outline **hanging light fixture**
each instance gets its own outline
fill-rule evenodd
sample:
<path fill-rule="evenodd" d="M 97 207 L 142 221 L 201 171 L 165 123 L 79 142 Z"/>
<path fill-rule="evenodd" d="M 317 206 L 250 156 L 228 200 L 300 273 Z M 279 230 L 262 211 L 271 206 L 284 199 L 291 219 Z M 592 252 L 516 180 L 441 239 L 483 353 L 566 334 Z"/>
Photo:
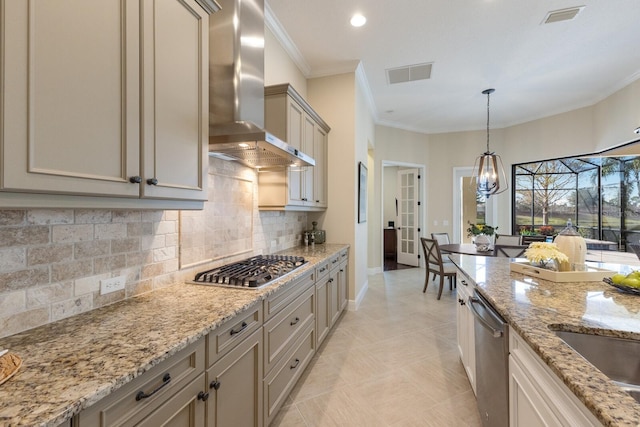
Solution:
<path fill-rule="evenodd" d="M 476 182 L 478 192 L 486 197 L 504 192 L 508 189 L 508 185 L 503 164 L 500 156 L 490 151 L 490 129 L 489 125 L 490 111 L 490 96 L 496 89 L 487 89 L 481 92 L 487 96 L 487 143 L 486 152 L 477 158 L 474 165 L 474 171 L 473 176 Z"/>

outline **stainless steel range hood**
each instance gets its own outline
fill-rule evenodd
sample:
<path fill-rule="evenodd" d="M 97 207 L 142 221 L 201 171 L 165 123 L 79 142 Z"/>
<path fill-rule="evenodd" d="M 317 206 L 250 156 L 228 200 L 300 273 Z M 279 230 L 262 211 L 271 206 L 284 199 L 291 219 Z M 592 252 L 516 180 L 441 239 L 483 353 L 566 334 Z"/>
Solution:
<path fill-rule="evenodd" d="M 222 10 L 210 16 L 209 35 L 209 155 L 240 162 L 248 166 L 260 168 L 284 167 L 293 165 L 304 166 L 315 166 L 315 160 L 286 143 L 264 129 L 264 0 L 218 0 Z"/>

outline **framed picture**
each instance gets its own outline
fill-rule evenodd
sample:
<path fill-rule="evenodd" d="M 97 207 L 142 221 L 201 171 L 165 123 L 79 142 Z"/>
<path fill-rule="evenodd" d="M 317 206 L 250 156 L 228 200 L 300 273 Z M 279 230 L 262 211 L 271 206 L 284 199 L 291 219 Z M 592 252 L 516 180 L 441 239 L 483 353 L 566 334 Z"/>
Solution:
<path fill-rule="evenodd" d="M 358 164 L 358 223 L 362 223 L 366 222 L 367 218 L 367 168 L 361 161 Z"/>

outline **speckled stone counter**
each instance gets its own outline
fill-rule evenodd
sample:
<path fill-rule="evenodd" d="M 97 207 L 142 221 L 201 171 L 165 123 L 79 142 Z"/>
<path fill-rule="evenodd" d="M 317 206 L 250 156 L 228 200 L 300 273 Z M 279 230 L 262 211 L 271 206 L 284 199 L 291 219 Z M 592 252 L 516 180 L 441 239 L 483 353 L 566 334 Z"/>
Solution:
<path fill-rule="evenodd" d="M 24 363 L 19 372 L 0 387 L 0 426 L 56 426 L 204 336 L 227 320 L 255 305 L 277 290 L 287 285 L 320 262 L 349 246 L 340 244 L 324 244 L 311 247 L 298 247 L 279 253 L 304 256 L 308 263 L 273 284 L 254 290 L 238 290 L 204 285 L 178 284 L 5 338 L 0 339 L 0 348 L 8 349 L 22 358 Z"/>
<path fill-rule="evenodd" d="M 509 259 L 484 257 L 452 255 L 451 259 L 462 269 L 477 286 L 478 290 L 510 324 L 510 328 L 520 335 L 551 369 L 605 426 L 640 426 L 640 404 L 564 343 L 551 329 L 556 328 L 578 332 L 588 332 L 634 339 L 640 339 L 640 297 L 623 293 L 601 281 L 556 283 L 510 272 Z M 610 264 L 600 264 L 600 266 L 625 273 L 631 271 L 629 267 Z"/>

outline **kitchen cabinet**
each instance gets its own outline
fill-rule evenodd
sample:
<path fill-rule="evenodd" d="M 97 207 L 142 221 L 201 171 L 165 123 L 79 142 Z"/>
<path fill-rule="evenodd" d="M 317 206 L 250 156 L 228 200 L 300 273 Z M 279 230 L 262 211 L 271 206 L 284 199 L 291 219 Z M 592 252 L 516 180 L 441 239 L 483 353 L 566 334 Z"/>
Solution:
<path fill-rule="evenodd" d="M 205 340 L 202 339 L 177 353 L 92 406 L 79 413 L 73 423 L 74 426 L 109 426 L 158 425 L 159 420 L 165 421 L 171 419 L 182 425 L 204 426 L 206 392 L 207 388 L 204 375 L 205 361 Z M 178 420 L 189 420 L 189 423 L 183 423 Z"/>
<path fill-rule="evenodd" d="M 457 327 L 457 344 L 460 358 L 471 386 L 475 395 L 476 391 L 475 375 L 476 371 L 475 366 L 475 347 L 474 318 L 467 301 L 473 292 L 473 283 L 469 279 L 465 277 L 463 272 L 458 269 L 457 275 L 459 286 L 457 286 L 457 303 L 456 309 Z"/>
<path fill-rule="evenodd" d="M 313 158 L 316 162 L 315 166 L 293 166 L 285 168 L 261 171 L 259 175 L 259 209 L 264 210 L 294 210 L 317 211 L 327 209 L 327 156 L 329 127 L 302 97 L 288 84 L 265 87 L 265 127 L 276 136 Z"/>
<path fill-rule="evenodd" d="M 263 328 L 265 348 L 264 357 L 264 379 L 263 383 L 264 411 L 263 416 L 265 425 L 269 424 L 275 416 L 293 387 L 304 371 L 316 351 L 316 336 L 315 331 L 316 305 L 315 269 L 312 269 L 293 281 L 290 286 L 280 290 L 267 298 L 264 303 L 266 320 Z"/>
<path fill-rule="evenodd" d="M 509 368 L 509 406 L 510 426 L 515 427 L 556 426 L 598 426 L 602 425 L 584 405 L 550 369 L 517 333 L 513 330 L 509 335 L 510 345 Z"/>
<path fill-rule="evenodd" d="M 8 0 L 3 3 L 2 108 L 1 114 L 3 126 L 0 143 L 4 155 L 0 167 L 0 190 L 11 193 L 58 194 L 163 200 L 206 200 L 208 133 L 208 14 L 218 9 L 212 0 L 127 1 L 115 0 L 92 2 L 69 0 L 50 2 Z"/>
<path fill-rule="evenodd" d="M 211 366 L 207 371 L 207 379 L 210 395 L 206 403 L 207 427 L 225 427 L 232 426 L 259 427 L 263 426 L 263 398 L 262 391 L 263 369 L 263 359 L 262 330 L 259 329 L 246 338 Z"/>
<path fill-rule="evenodd" d="M 317 342 L 318 346 L 322 343 L 340 316 L 347 302 L 346 295 L 346 270 L 340 271 L 340 266 L 345 267 L 346 259 L 341 260 L 341 254 L 339 253 L 322 263 L 317 268 L 318 272 L 317 274 L 318 278 L 316 282 L 317 305 L 316 324 Z"/>
<path fill-rule="evenodd" d="M 341 251 L 339 256 L 340 258 L 340 262 L 336 276 L 338 284 L 338 298 L 340 312 L 346 309 L 348 302 L 348 276 L 349 278 L 348 269 L 348 252 L 345 248 L 345 250 Z"/>

